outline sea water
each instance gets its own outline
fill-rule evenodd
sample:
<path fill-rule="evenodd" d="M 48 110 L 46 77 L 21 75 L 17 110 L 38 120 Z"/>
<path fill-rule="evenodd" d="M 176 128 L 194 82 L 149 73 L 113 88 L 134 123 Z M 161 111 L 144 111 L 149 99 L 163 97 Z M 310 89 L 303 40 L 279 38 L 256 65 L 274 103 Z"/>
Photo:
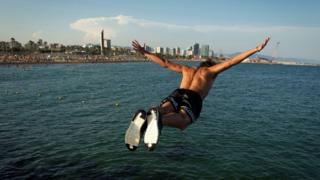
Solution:
<path fill-rule="evenodd" d="M 156 105 L 180 84 L 180 75 L 150 63 L 119 63 L 117 64 L 81 64 L 0 66 L 0 179 L 120 179 L 241 179 L 254 179 L 258 178 L 277 179 L 320 179 L 320 67 L 247 64 L 241 64 L 219 75 L 211 91 L 205 100 L 200 118 L 185 131 L 164 127 L 157 149 L 152 152 L 147 151 L 143 144 L 134 152 L 128 151 L 124 144 L 124 134 L 136 109 L 146 109 Z M 192 66 L 198 63 L 186 63 Z"/>

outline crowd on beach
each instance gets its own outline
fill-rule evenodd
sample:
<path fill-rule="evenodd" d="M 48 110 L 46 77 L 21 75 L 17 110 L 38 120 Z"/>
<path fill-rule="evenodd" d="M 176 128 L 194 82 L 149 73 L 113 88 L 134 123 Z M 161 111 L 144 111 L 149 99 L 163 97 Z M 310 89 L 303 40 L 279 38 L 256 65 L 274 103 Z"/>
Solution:
<path fill-rule="evenodd" d="M 38 64 L 45 63 L 43 64 L 65 63 L 97 63 L 118 62 L 137 61 L 141 61 L 145 60 L 143 58 L 131 55 L 121 55 L 109 57 L 108 56 L 96 55 L 86 55 L 66 54 L 62 53 L 52 54 L 48 53 L 50 54 L 30 54 L 24 55 L 22 54 L 18 55 L 19 54 L 12 55 L 0 55 L 0 64 Z"/>

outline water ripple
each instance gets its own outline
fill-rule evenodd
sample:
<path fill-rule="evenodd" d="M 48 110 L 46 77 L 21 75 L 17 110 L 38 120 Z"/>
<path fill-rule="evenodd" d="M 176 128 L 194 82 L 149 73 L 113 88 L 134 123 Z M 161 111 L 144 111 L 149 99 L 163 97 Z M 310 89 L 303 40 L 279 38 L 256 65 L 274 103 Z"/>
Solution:
<path fill-rule="evenodd" d="M 320 127 L 319 114 L 320 91 L 319 68 L 313 67 L 304 67 L 257 65 L 246 64 L 238 66 L 220 75 L 208 97 L 204 102 L 203 111 L 199 120 L 183 132 L 170 128 L 164 128 L 157 150 L 149 153 L 142 144 L 135 153 L 127 151 L 123 142 L 124 133 L 136 109 L 148 109 L 151 105 L 155 105 L 176 87 L 180 76 L 150 63 L 124 63 L 122 64 L 94 64 L 35 66 L 0 66 L 0 179 L 206 179 L 320 179 Z"/>

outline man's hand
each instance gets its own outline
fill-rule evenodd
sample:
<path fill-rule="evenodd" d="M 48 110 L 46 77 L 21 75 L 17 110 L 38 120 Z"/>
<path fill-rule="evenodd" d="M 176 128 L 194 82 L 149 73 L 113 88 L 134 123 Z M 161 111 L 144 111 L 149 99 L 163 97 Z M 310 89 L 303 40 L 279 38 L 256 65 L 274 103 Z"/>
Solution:
<path fill-rule="evenodd" d="M 259 52 L 266 46 L 270 39 L 270 37 L 269 37 L 265 39 L 264 43 L 261 44 L 256 47 L 256 50 Z"/>
<path fill-rule="evenodd" d="M 147 53 L 149 52 L 145 50 L 144 47 L 141 46 L 137 40 L 133 40 L 135 41 L 132 41 L 132 45 L 134 50 L 137 52 L 141 53 L 143 56 L 146 52 Z"/>

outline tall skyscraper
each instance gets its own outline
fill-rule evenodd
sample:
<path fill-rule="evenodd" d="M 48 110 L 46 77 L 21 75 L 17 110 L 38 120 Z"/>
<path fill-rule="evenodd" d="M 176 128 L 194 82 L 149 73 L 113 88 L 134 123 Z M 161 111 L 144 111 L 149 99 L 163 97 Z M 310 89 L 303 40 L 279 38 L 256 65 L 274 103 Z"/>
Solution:
<path fill-rule="evenodd" d="M 193 47 L 191 45 L 187 50 L 186 55 L 188 56 L 192 56 L 193 54 Z"/>
<path fill-rule="evenodd" d="M 201 55 L 202 59 L 204 57 L 209 57 L 209 45 L 202 45 L 201 48 Z"/>
<path fill-rule="evenodd" d="M 107 45 L 106 49 L 107 48 L 109 51 L 111 48 L 111 40 L 110 39 L 106 39 Z"/>
<path fill-rule="evenodd" d="M 181 51 L 180 47 L 177 47 L 176 50 L 176 54 L 180 56 L 181 52 Z"/>
<path fill-rule="evenodd" d="M 214 51 L 212 49 L 210 55 L 213 59 L 214 55 Z"/>
<path fill-rule="evenodd" d="M 170 48 L 168 47 L 166 47 L 165 54 L 168 55 L 169 55 L 170 51 Z"/>
<path fill-rule="evenodd" d="M 172 48 L 171 55 L 174 56 L 176 55 L 176 48 Z"/>
<path fill-rule="evenodd" d="M 144 49 L 147 51 L 152 52 L 153 51 L 152 47 L 145 45 Z"/>
<path fill-rule="evenodd" d="M 199 50 L 200 48 L 199 44 L 197 43 L 195 43 L 193 47 L 193 55 L 195 56 L 199 56 L 200 54 Z"/>
<path fill-rule="evenodd" d="M 162 47 L 156 47 L 156 53 L 159 54 L 163 54 L 164 52 L 164 48 Z"/>
<path fill-rule="evenodd" d="M 101 55 L 104 55 L 105 54 L 104 49 L 105 45 L 104 47 L 104 30 L 102 30 L 101 33 L 101 42 L 100 40 L 101 46 Z"/>
<path fill-rule="evenodd" d="M 181 50 L 180 56 L 186 56 L 187 54 L 187 50 Z"/>

